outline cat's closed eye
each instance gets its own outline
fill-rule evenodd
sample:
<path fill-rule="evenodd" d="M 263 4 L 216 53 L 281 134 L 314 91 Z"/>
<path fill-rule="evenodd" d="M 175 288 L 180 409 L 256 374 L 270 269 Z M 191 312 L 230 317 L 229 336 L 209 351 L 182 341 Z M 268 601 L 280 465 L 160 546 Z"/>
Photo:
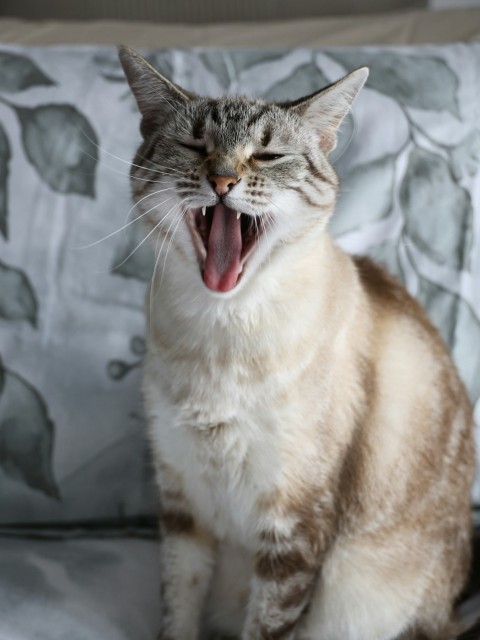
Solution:
<path fill-rule="evenodd" d="M 198 145 L 186 143 L 184 142 L 179 142 L 180 146 L 195 152 L 202 156 L 206 156 L 207 154 L 206 148 L 203 144 Z"/>
<path fill-rule="evenodd" d="M 264 161 L 271 161 L 279 159 L 284 157 L 284 154 L 268 153 L 257 153 L 259 154 L 255 154 L 252 156 L 255 160 Z"/>

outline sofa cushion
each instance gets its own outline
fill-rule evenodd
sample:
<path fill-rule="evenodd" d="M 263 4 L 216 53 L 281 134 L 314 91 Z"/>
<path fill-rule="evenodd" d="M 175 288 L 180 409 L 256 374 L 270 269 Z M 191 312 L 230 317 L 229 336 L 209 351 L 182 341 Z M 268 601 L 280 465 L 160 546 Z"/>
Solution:
<path fill-rule="evenodd" d="M 161 627 L 161 607 L 158 554 L 156 540 L 124 537 L 92 537 L 61 539 L 58 532 L 52 532 L 51 539 L 2 537 L 0 547 L 0 639 L 8 640 L 155 640 Z M 480 597 L 477 575 L 458 610 L 460 620 L 467 626 L 480 618 Z M 476 547 L 476 564 L 479 559 Z"/>
<path fill-rule="evenodd" d="M 112 47 L 56 47 L 34 48 L 7 46 L 0 53 L 0 523 L 74 522 L 108 518 L 120 521 L 155 513 L 155 506 L 139 389 L 144 329 L 143 299 L 152 268 L 152 255 L 141 223 L 131 218 L 128 176 L 129 162 L 140 139 L 135 105 Z M 342 180 L 338 208 L 330 229 L 347 251 L 370 254 L 388 266 L 424 304 L 450 346 L 480 420 L 480 139 L 480 43 L 438 46 L 315 50 L 157 50 L 146 54 L 154 65 L 186 88 L 202 94 L 245 93 L 280 100 L 308 94 L 361 64 L 371 66 L 370 78 L 343 127 L 333 159 Z M 476 482 L 475 499 L 480 499 L 480 484 Z"/>
<path fill-rule="evenodd" d="M 130 538 L 50 540 L 2 538 L 0 546 L 0 639 L 22 640 L 152 640 L 157 636 L 160 626 L 160 595 L 157 558 L 158 554 L 156 541 Z"/>

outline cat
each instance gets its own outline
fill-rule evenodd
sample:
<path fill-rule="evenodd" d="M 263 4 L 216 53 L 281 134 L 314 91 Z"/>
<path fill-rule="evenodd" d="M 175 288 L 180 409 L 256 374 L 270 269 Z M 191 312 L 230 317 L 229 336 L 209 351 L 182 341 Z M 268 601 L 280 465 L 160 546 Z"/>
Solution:
<path fill-rule="evenodd" d="M 360 68 L 311 96 L 279 104 L 241 97 L 204 98 L 191 94 L 161 75 L 137 53 L 123 45 L 119 50 L 121 63 L 140 110 L 142 141 L 131 167 L 131 185 L 138 212 L 156 238 L 156 263 L 146 309 L 149 324 L 143 386 L 161 507 L 162 640 L 197 640 L 213 632 L 246 640 L 441 640 L 456 633 L 453 607 L 468 575 L 471 531 L 470 491 L 474 470 L 473 418 L 466 392 L 445 345 L 416 301 L 395 280 L 368 258 L 349 256 L 334 244 L 327 231 L 339 183 L 328 157 L 336 145 L 337 130 L 367 78 L 369 69 Z"/>

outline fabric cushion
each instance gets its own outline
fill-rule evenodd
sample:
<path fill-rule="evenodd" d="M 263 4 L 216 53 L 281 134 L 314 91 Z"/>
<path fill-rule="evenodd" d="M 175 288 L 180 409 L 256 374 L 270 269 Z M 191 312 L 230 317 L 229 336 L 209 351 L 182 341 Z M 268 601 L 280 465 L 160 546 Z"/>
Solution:
<path fill-rule="evenodd" d="M 2 538 L 0 546 L 0 639 L 8 640 L 155 640 L 161 625 L 161 604 L 159 578 L 158 548 L 155 540 L 122 537 L 106 539 L 91 537 L 67 540 L 51 540 Z M 466 625 L 472 624 L 480 617 L 480 598 L 477 585 L 473 584 L 466 597 L 458 609 L 459 619 Z"/>
<path fill-rule="evenodd" d="M 100 518 L 127 520 L 155 512 L 139 389 L 144 326 L 143 299 L 152 268 L 152 255 L 141 224 L 135 220 L 121 230 L 131 213 L 128 179 L 129 162 L 139 141 L 138 114 L 112 48 L 84 47 L 23 48 L 9 46 L 0 50 L 0 495 L 0 523 L 92 520 Z M 330 228 L 345 250 L 373 255 L 402 279 L 423 304 L 449 344 L 480 418 L 480 197 L 479 156 L 480 43 L 441 46 L 315 50 L 168 50 L 149 52 L 149 60 L 173 80 L 200 94 L 245 93 L 280 100 L 306 95 L 364 63 L 371 67 L 371 77 L 344 125 L 333 159 L 342 180 L 338 209 Z M 480 498 L 478 481 L 474 498 Z"/>
<path fill-rule="evenodd" d="M 157 637 L 160 627 L 160 595 L 157 545 L 155 541 L 124 538 L 114 539 L 40 540 L 4 538 L 0 545 L 0 639 L 5 640 L 91 640 L 152 640 Z"/>

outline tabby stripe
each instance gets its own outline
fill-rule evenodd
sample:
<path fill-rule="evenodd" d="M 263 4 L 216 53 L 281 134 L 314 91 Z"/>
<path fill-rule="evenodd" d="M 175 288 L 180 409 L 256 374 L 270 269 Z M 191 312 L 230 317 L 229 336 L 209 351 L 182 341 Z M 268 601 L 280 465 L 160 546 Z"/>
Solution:
<path fill-rule="evenodd" d="M 317 167 L 312 159 L 308 154 L 304 154 L 304 157 L 307 163 L 312 174 L 316 176 L 321 180 L 331 186 L 335 187 L 337 184 L 330 179 Z"/>
<path fill-rule="evenodd" d="M 312 570 L 312 565 L 308 562 L 303 554 L 298 550 L 291 550 L 291 551 L 279 553 L 265 553 L 257 555 L 256 568 L 256 572 L 259 577 L 265 580 L 283 580 L 295 574 L 302 573 L 310 573 Z"/>
<path fill-rule="evenodd" d="M 289 632 L 293 630 L 297 622 L 298 618 L 296 616 L 294 620 L 287 620 L 279 626 L 272 628 L 265 626 L 261 627 L 260 632 L 260 637 L 264 640 L 280 640 L 283 638 L 288 637 Z"/>
<path fill-rule="evenodd" d="M 203 119 L 198 118 L 195 122 L 193 126 L 192 133 L 193 138 L 198 140 L 203 138 L 205 125 Z"/>
<path fill-rule="evenodd" d="M 305 182 L 306 182 L 320 194 L 323 194 L 323 190 L 321 188 L 321 181 L 319 184 L 319 180 L 316 180 L 310 177 L 311 176 L 306 176 L 305 178 Z"/>
<path fill-rule="evenodd" d="M 142 179 L 142 181 L 139 186 L 137 182 L 135 182 L 132 188 L 133 193 L 136 198 L 140 198 L 150 186 L 154 181 L 150 179 Z M 134 181 L 136 177 L 139 177 L 134 174 L 133 175 Z"/>
<path fill-rule="evenodd" d="M 304 603 L 305 600 L 309 591 L 309 586 L 306 585 L 304 586 L 296 584 L 282 597 L 279 604 L 282 609 L 286 609 L 297 608 Z"/>
<path fill-rule="evenodd" d="M 191 197 L 198 196 L 198 191 L 192 191 L 181 189 L 179 189 L 179 192 L 182 197 L 186 197 L 193 196 Z"/>
<path fill-rule="evenodd" d="M 309 205 L 316 208 L 321 208 L 320 204 L 314 201 L 305 193 L 301 187 L 290 187 L 290 189 L 295 191 L 299 193 L 302 199 Z"/>
<path fill-rule="evenodd" d="M 272 138 L 273 133 L 270 127 L 266 127 L 266 128 L 263 133 L 262 137 L 261 144 L 266 147 L 270 142 Z"/>
<path fill-rule="evenodd" d="M 215 102 L 211 108 L 210 113 L 210 115 L 212 120 L 215 124 L 219 125 L 221 124 L 221 120 L 217 104 Z"/>
<path fill-rule="evenodd" d="M 199 186 L 199 184 L 200 183 L 186 180 L 184 181 L 180 181 L 176 183 L 177 188 L 181 189 L 184 188 L 184 189 L 193 188 L 193 189 Z"/>
<path fill-rule="evenodd" d="M 161 515 L 161 521 L 166 530 L 170 533 L 179 534 L 192 534 L 195 527 L 195 523 L 193 517 L 188 513 L 180 510 L 172 511 L 168 510 L 163 512 Z"/>
<path fill-rule="evenodd" d="M 249 127 L 259 121 L 266 112 L 267 108 L 263 107 L 264 108 L 261 108 L 254 114 L 250 117 L 247 123 L 247 127 Z"/>
<path fill-rule="evenodd" d="M 140 165 L 143 161 L 143 163 L 147 162 L 151 160 L 153 156 L 157 142 L 161 136 L 160 132 L 155 133 L 150 139 L 146 148 L 142 155 L 140 155 L 140 149 L 137 153 L 133 163 Z"/>

